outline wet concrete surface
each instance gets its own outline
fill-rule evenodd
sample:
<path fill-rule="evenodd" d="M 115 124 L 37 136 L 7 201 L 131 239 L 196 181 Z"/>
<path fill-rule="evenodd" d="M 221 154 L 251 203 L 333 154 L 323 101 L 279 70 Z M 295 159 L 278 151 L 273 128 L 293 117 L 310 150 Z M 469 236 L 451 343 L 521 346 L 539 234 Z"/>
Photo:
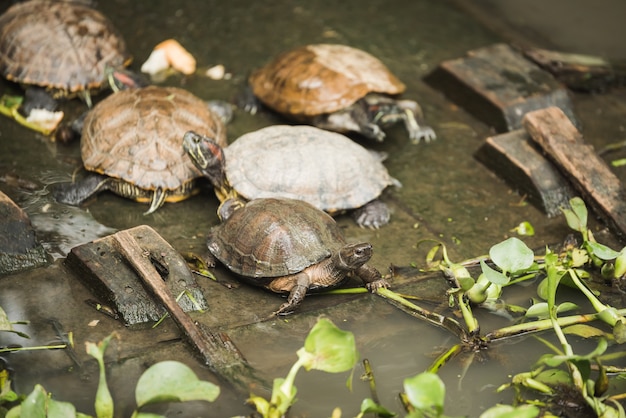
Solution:
<path fill-rule="evenodd" d="M 509 235 L 520 221 L 531 221 L 537 234 L 523 239 L 533 249 L 560 242 L 569 231 L 562 217 L 549 218 L 532 206 L 472 157 L 485 138 L 495 132 L 421 81 L 441 61 L 462 56 L 466 51 L 498 42 L 523 40 L 538 47 L 561 47 L 571 52 L 605 52 L 616 59 L 623 57 L 617 35 L 610 39 L 591 36 L 605 32 L 604 19 L 593 21 L 596 26 L 575 33 L 588 44 L 570 43 L 573 21 L 551 26 L 532 18 L 548 14 L 529 4 L 523 23 L 533 34 L 509 23 L 525 16 L 508 1 L 497 7 L 486 0 L 468 14 L 452 2 L 430 0 L 400 1 L 294 3 L 289 1 L 261 2 L 137 1 L 117 0 L 98 4 L 126 37 L 137 69 L 157 43 L 173 36 L 197 58 L 200 68 L 197 75 L 168 77 L 162 84 L 181 86 L 206 99 L 231 99 L 240 91 L 250 70 L 265 63 L 272 55 L 296 45 L 314 42 L 336 42 L 362 48 L 379 57 L 408 87 L 404 97 L 420 101 L 428 124 L 439 134 L 436 143 L 411 145 L 401 126 L 390 129 L 385 144 L 362 144 L 388 153 L 387 168 L 404 186 L 382 195 L 393 211 L 391 224 L 376 231 L 357 228 L 348 217 L 337 218 L 350 241 L 370 241 L 375 248 L 372 264 L 384 272 L 390 264 L 401 266 L 422 265 L 427 245 L 416 248 L 418 240 L 435 239 L 445 242 L 454 261 L 479 255 Z M 134 405 L 133 388 L 140 373 L 158 360 L 177 359 L 191 365 L 200 377 L 222 384 L 222 393 L 214 404 L 195 403 L 169 406 L 162 413 L 168 416 L 228 416 L 251 413 L 243 395 L 232 391 L 197 360 L 169 319 L 153 330 L 149 324 L 128 328 L 83 303 L 92 297 L 63 259 L 71 247 L 110 233 L 143 224 L 150 225 L 180 252 L 204 253 L 206 233 L 217 222 L 215 197 L 209 188 L 187 201 L 166 205 L 151 216 L 143 216 L 146 207 L 106 192 L 77 209 L 55 203 L 47 192 L 51 183 L 68 180 L 80 165 L 79 144 L 58 145 L 3 118 L 0 122 L 0 171 L 37 183 L 37 191 L 25 190 L 8 183 L 0 183 L 0 189 L 28 211 L 39 238 L 55 261 L 47 267 L 0 278 L 0 304 L 13 320 L 29 320 L 31 325 L 17 327 L 31 336 L 29 341 L 13 335 L 0 335 L 0 344 L 40 345 L 56 339 L 50 320 L 55 319 L 74 335 L 79 366 L 62 351 L 25 352 L 8 356 L 19 392 L 29 392 L 36 381 L 41 383 L 59 399 L 74 402 L 82 412 L 91 413 L 97 380 L 96 363 L 84 353 L 84 341 L 99 341 L 113 331 L 120 333 L 107 354 L 107 372 L 119 416 L 129 416 Z M 262 320 L 283 301 L 279 296 L 237 282 L 220 266 L 214 274 L 232 287 L 198 278 L 210 308 L 193 316 L 206 326 L 226 330 L 250 363 L 269 379 L 285 376 L 312 325 L 321 313 L 343 328 L 354 332 L 360 354 L 372 362 L 382 404 L 402 414 L 397 398 L 403 380 L 424 370 L 439 351 L 457 341 L 449 334 L 406 315 L 374 295 L 307 297 L 299 312 L 285 319 Z M 475 416 L 497 402 L 512 403 L 513 393 L 493 393 L 511 374 L 528 369 L 545 349 L 529 338 L 497 346 L 498 358 L 472 366 L 461 381 L 462 361 L 447 364 L 440 374 L 448 386 L 446 414 Z M 334 407 L 341 407 L 345 416 L 357 416 L 361 400 L 370 396 L 366 382 L 356 380 L 352 392 L 345 388 L 346 374 L 333 375 L 312 371 L 297 376 L 298 400 L 292 411 L 295 416 L 328 416 Z M 572 94 L 576 114 L 580 119 L 585 139 L 598 149 L 625 139 L 626 94 L 622 88 L 603 95 Z M 395 279 L 393 286 L 401 291 L 432 294 L 433 299 L 442 301 L 445 288 L 439 278 L 422 281 L 418 269 L 409 269 Z M 227 133 L 231 141 L 242 134 L 284 120 L 269 112 L 252 116 L 238 111 Z M 201 75 L 202 70 L 222 63 L 233 78 L 216 82 Z M 479 312 L 479 320 L 484 330 L 508 324 L 507 319 Z M 598 239 L 617 242 L 600 224 L 595 230 Z M 522 304 L 532 295 L 522 288 L 510 296 Z M 3 81 L 0 87 L 4 93 L 20 93 L 16 86 Z M 570 8 L 591 15 L 586 4 L 578 3 Z M 68 103 L 69 113 L 79 114 L 81 103 Z M 605 156 L 608 160 L 625 156 L 623 150 Z M 623 181 L 623 168 L 614 169 Z M 607 2 L 605 7 L 619 7 L 616 2 Z"/>

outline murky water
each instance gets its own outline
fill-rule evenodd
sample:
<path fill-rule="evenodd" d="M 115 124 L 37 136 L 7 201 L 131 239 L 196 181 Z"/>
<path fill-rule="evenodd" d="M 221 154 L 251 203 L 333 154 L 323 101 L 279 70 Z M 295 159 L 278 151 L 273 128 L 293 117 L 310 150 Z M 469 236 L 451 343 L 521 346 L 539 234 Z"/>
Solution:
<path fill-rule="evenodd" d="M 297 45 L 316 42 L 342 43 L 361 48 L 379 57 L 408 87 L 405 97 L 421 102 L 428 124 L 436 130 L 439 140 L 430 144 L 411 145 L 401 126 L 390 129 L 385 144 L 363 144 L 388 153 L 387 168 L 404 186 L 387 192 L 383 198 L 394 211 L 391 224 L 377 231 L 358 229 L 349 218 L 338 218 L 350 241 L 367 240 L 375 246 L 372 264 L 384 272 L 389 265 L 423 264 L 425 248 L 414 248 L 419 240 L 431 238 L 445 241 L 454 261 L 486 253 L 489 247 L 511 234 L 511 229 L 525 219 L 535 225 L 537 236 L 524 239 L 532 249 L 561 241 L 569 231 L 561 218 L 548 219 L 532 205 L 519 205 L 522 198 L 472 157 L 491 130 L 421 81 L 442 60 L 459 57 L 468 50 L 502 41 L 447 2 L 432 0 L 401 0 L 296 2 L 281 0 L 270 2 L 228 1 L 150 1 L 110 0 L 99 5 L 125 36 L 138 68 L 156 44 L 167 38 L 177 38 L 196 58 L 201 70 L 222 63 L 233 78 L 215 81 L 201 75 L 169 77 L 163 84 L 185 87 L 204 99 L 231 99 L 241 90 L 250 71 L 277 53 Z M 116 329 L 121 336 L 109 353 L 109 380 L 120 416 L 128 416 L 134 405 L 132 392 L 137 378 L 146 367 L 159 360 L 176 359 L 191 365 L 202 378 L 218 381 L 193 356 L 170 321 L 152 331 L 146 327 L 128 328 L 92 310 L 83 301 L 91 296 L 74 272 L 65 267 L 62 260 L 71 247 L 118 230 L 144 224 L 152 226 L 179 251 L 203 253 L 206 231 L 217 222 L 215 197 L 209 189 L 183 203 L 167 204 L 153 215 L 143 216 L 146 207 L 111 194 L 102 194 L 79 209 L 54 203 L 47 192 L 49 184 L 69 179 L 80 165 L 79 144 L 57 145 L 2 118 L 0 122 L 0 174 L 12 174 L 36 183 L 36 190 L 25 190 L 3 182 L 0 188 L 28 211 L 41 240 L 55 262 L 48 267 L 0 279 L 0 304 L 13 320 L 30 320 L 32 325 L 20 328 L 32 337 L 28 342 L 15 336 L 1 335 L 1 344 L 44 345 L 56 336 L 48 321 L 53 317 L 75 336 L 80 368 L 62 352 L 27 352 L 9 356 L 9 363 L 16 369 L 18 390 L 29 393 L 34 382 L 40 382 L 58 398 L 76 403 L 81 411 L 91 413 L 97 378 L 95 364 L 84 354 L 83 341 L 98 341 Z M 382 404 L 402 414 L 397 398 L 403 380 L 426 369 L 440 349 L 457 341 L 446 332 L 411 318 L 372 295 L 350 298 L 324 296 L 307 298 L 301 312 L 285 320 L 258 322 L 282 302 L 278 296 L 242 285 L 233 289 L 199 279 L 210 306 L 206 313 L 193 316 L 210 327 L 223 327 L 251 363 L 269 379 L 286 374 L 316 317 L 322 312 L 342 328 L 354 331 L 361 356 L 372 362 Z M 462 380 L 462 360 L 446 365 L 441 374 L 448 386 L 446 413 L 474 415 L 497 402 L 512 403 L 513 393 L 494 394 L 494 388 L 505 382 L 509 374 L 527 369 L 545 349 L 530 337 L 515 344 L 501 344 L 493 348 L 495 358 L 472 365 Z M 314 371 L 298 375 L 299 400 L 293 410 L 295 416 L 328 416 L 335 406 L 341 407 L 345 416 L 356 416 L 362 399 L 370 396 L 367 384 L 356 379 L 352 392 L 345 387 L 346 374 L 336 376 Z M 575 107 L 585 129 L 585 138 L 598 147 L 624 139 L 624 92 L 604 96 L 575 96 Z M 214 404 L 171 405 L 165 415 L 222 417 L 249 413 L 245 398 L 222 385 L 223 393 Z M 284 121 L 269 112 L 251 116 L 238 111 L 227 133 L 231 141 L 243 133 Z M 479 312 L 479 319 L 484 330 L 506 325 L 507 319 Z M 426 286 L 441 298 L 443 284 L 432 280 Z M 1 92 L 18 93 L 16 86 L 1 81 Z M 520 289 L 519 304 L 532 295 Z M 79 113 L 80 104 L 69 104 L 70 113 Z M 215 273 L 224 280 L 230 279 L 222 268 Z M 94 327 L 87 324 L 94 319 L 101 320 Z"/>

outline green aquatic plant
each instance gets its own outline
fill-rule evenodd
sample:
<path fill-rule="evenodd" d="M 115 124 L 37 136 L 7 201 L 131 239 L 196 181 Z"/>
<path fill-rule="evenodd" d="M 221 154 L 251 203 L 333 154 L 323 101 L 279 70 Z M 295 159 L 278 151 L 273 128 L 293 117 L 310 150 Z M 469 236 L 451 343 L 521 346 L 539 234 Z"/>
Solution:
<path fill-rule="evenodd" d="M 248 400 L 264 418 L 278 418 L 283 417 L 296 400 L 297 389 L 294 384 L 295 378 L 299 370 L 303 368 L 308 371 L 313 369 L 331 373 L 338 373 L 352 370 L 359 357 L 353 334 L 338 328 L 328 318 L 320 318 L 311 330 L 305 340 L 304 346 L 297 351 L 298 360 L 293 364 L 286 378 L 278 378 L 274 380 L 272 393 L 269 401 L 262 397 L 253 395 Z"/>
<path fill-rule="evenodd" d="M 150 405 L 167 402 L 205 401 L 212 402 L 217 398 L 220 392 L 219 387 L 210 382 L 199 380 L 195 374 L 189 367 L 182 363 L 174 361 L 163 361 L 153 365 L 144 372 L 136 385 L 135 396 L 137 407 L 131 418 L 164 418 L 162 415 L 142 412 L 142 409 Z M 78 412 L 72 403 L 55 400 L 41 385 L 37 384 L 32 392 L 24 398 L 22 402 L 7 412 L 6 418 L 29 418 L 33 417 L 50 418 L 92 418 L 91 416 Z M 110 342 L 117 335 L 113 333 L 98 343 L 86 342 L 86 352 L 97 360 L 99 367 L 99 380 L 94 406 L 96 413 L 96 418 L 109 418 L 114 416 L 114 401 L 107 384 L 104 360 L 104 354 Z"/>

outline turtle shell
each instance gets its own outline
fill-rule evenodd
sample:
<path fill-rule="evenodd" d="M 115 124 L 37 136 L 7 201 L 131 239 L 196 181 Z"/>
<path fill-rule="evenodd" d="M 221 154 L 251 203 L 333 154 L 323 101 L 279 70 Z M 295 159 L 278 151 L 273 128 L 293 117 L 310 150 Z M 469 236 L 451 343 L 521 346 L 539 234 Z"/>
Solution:
<path fill-rule="evenodd" d="M 284 53 L 253 73 L 249 79 L 249 83 L 255 96 L 266 105 L 276 111 L 287 115 L 308 117 L 337 111 L 346 108 L 369 93 L 382 93 L 394 95 L 404 92 L 406 86 L 391 73 L 381 61 L 364 51 L 344 45 L 332 44 L 314 44 L 300 47 Z"/>
<path fill-rule="evenodd" d="M 240 195 L 249 200 L 260 198 L 279 197 L 303 200 L 322 210 L 334 212 L 358 208 L 378 197 L 387 186 L 400 185 L 398 181 L 391 177 L 379 157 L 343 135 L 310 126 L 273 125 L 241 136 L 224 150 L 226 157 L 226 172 L 229 183 Z"/>
<path fill-rule="evenodd" d="M 182 88 L 149 86 L 144 88 L 124 90 L 109 96 L 96 105 L 85 119 L 81 140 L 81 155 L 86 169 L 124 180 L 142 189 L 149 190 L 161 189 L 173 191 L 201 175 L 187 156 L 182 146 L 184 133 L 191 129 L 214 138 L 222 146 L 226 146 L 226 129 L 222 121 L 209 109 L 204 101 Z M 170 201 L 180 200 L 173 196 Z"/>
<path fill-rule="evenodd" d="M 332 251 L 344 245 L 345 241 L 342 232 L 332 217 L 303 201 L 287 199 L 258 199 L 248 203 L 242 208 L 237 210 L 222 224 L 212 229 L 208 239 L 208 248 L 213 255 L 236 274 L 263 282 L 261 278 L 273 278 L 297 273 L 329 257 Z"/>
<path fill-rule="evenodd" d="M 0 71 L 6 78 L 19 83 L 43 86 L 64 94 L 70 94 L 85 90 L 98 89 L 106 79 L 105 66 L 119 68 L 130 62 L 130 56 L 127 52 L 124 40 L 106 17 L 99 12 L 85 5 L 63 1 L 47 1 L 32 0 L 15 4 L 0 17 Z"/>

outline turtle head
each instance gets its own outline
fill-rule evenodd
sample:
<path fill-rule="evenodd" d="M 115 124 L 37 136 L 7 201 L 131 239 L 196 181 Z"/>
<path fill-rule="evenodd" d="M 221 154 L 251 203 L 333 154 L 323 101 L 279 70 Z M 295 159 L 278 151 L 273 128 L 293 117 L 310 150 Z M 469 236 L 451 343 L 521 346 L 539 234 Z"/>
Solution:
<path fill-rule="evenodd" d="M 343 270 L 352 271 L 357 269 L 369 261 L 373 253 L 372 245 L 368 243 L 358 243 L 356 244 L 348 244 L 341 248 L 337 253 L 337 262 L 336 267 Z"/>
<path fill-rule="evenodd" d="M 183 147 L 185 151 L 189 156 L 194 164 L 200 171 L 202 175 L 209 179 L 214 186 L 219 189 L 223 189 L 226 185 L 225 168 L 225 156 L 222 147 L 209 137 L 199 134 L 193 131 L 189 131 L 184 134 L 183 143 Z"/>

